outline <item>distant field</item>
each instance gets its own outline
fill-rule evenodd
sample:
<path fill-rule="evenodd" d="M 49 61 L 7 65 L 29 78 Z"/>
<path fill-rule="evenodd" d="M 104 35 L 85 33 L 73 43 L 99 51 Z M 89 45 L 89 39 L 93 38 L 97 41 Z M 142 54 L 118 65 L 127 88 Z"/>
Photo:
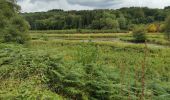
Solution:
<path fill-rule="evenodd" d="M 81 30 L 77 29 L 70 29 L 68 30 L 33 30 L 29 32 L 34 33 L 40 33 L 53 34 L 57 34 L 55 33 L 60 34 L 70 34 L 85 33 L 128 33 L 128 31 L 118 30 L 116 30 L 118 31 L 109 29 L 105 30 L 96 30 L 92 29 L 94 30 L 90 29 L 79 29 Z"/>
<path fill-rule="evenodd" d="M 108 42 L 132 42 L 133 40 L 132 33 L 85 33 L 67 34 L 51 33 L 50 34 L 46 33 L 46 31 L 42 32 L 44 31 L 39 32 L 35 31 L 32 31 L 30 32 L 32 40 L 46 40 L 44 41 L 51 40 L 49 41 L 54 40 L 65 40 L 76 41 L 74 40 L 82 42 L 84 41 L 87 42 L 85 41 L 101 42 L 107 41 Z M 151 44 L 164 45 L 169 45 L 167 40 L 165 40 L 163 33 L 147 33 L 147 42 Z"/>

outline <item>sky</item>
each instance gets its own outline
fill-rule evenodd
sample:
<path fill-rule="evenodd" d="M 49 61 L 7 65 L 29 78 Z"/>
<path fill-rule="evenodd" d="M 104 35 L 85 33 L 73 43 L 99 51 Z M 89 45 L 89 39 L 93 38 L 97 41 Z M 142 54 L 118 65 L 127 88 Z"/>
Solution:
<path fill-rule="evenodd" d="M 32 12 L 47 11 L 53 9 L 73 10 L 84 10 L 101 9 L 117 9 L 123 7 L 135 7 L 133 6 L 141 7 L 158 8 L 164 8 L 166 6 L 170 6 L 170 0 L 17 0 L 19 5 L 21 6 L 22 10 L 22 12 Z"/>

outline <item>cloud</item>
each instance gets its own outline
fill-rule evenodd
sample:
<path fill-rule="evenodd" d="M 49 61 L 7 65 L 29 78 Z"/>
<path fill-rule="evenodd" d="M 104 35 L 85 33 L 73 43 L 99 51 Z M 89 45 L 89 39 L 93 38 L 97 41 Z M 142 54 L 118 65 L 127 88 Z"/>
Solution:
<path fill-rule="evenodd" d="M 67 0 L 68 2 L 68 3 L 72 4 L 76 4 L 84 6 L 93 7 L 101 8 L 102 7 L 110 7 L 117 4 L 121 4 L 122 0 L 80 0 L 82 1 L 78 0 Z"/>
<path fill-rule="evenodd" d="M 170 0 L 125 0 L 123 1 L 127 1 L 123 3 L 123 6 L 135 6 L 144 7 L 157 8 L 163 8 L 167 6 L 170 6 Z"/>
<path fill-rule="evenodd" d="M 123 7 L 138 6 L 142 7 L 159 8 L 164 8 L 166 6 L 170 6 L 170 0 L 18 0 L 18 3 L 21 7 L 23 12 L 29 12 L 46 11 L 51 9 L 55 9 L 72 10 L 81 10 L 88 9 L 86 10 L 95 9 L 100 9 L 104 8 L 115 9 Z"/>
<path fill-rule="evenodd" d="M 19 0 L 18 3 L 21 7 L 23 12 L 33 12 L 42 11 L 46 11 L 52 9 L 57 9 L 72 10 L 78 10 L 89 9 L 93 9 L 92 7 L 88 7 L 77 4 L 69 4 L 67 0 Z"/>

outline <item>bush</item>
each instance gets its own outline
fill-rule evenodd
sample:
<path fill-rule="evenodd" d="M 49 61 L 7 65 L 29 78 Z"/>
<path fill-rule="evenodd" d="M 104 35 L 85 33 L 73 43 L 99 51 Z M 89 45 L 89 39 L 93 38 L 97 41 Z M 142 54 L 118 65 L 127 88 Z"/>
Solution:
<path fill-rule="evenodd" d="M 78 33 L 82 33 L 82 30 L 81 29 L 77 29 L 76 32 Z"/>
<path fill-rule="evenodd" d="M 97 47 L 94 47 L 96 46 L 92 43 L 87 43 L 89 44 L 82 44 L 79 48 L 78 46 L 78 50 L 76 54 L 74 55 L 76 55 L 76 59 L 78 62 L 83 64 L 84 65 L 85 65 L 96 62 L 99 57 L 98 58 L 99 52 Z"/>
<path fill-rule="evenodd" d="M 137 28 L 133 30 L 133 33 L 134 41 L 140 43 L 145 42 L 147 38 L 146 36 L 146 32 L 144 28 L 140 27 L 141 28 Z"/>
<path fill-rule="evenodd" d="M 72 49 L 68 48 L 67 50 L 72 50 L 71 57 L 74 58 L 69 60 L 63 56 L 65 53 L 56 51 L 54 56 L 54 52 L 50 54 L 45 50 L 40 47 L 39 49 L 24 48 L 20 45 L 17 46 L 13 44 L 0 44 L 0 83 L 1 83 L 0 90 L 0 99 L 4 100 L 23 99 L 29 99 L 60 100 L 60 96 L 54 94 L 58 94 L 70 100 L 127 100 L 130 98 L 133 100 L 137 100 L 140 95 L 142 86 L 140 83 L 142 77 L 140 66 L 137 66 L 143 58 L 143 50 L 134 52 L 132 48 L 114 48 L 103 46 L 105 47 L 96 47 L 92 45 L 87 46 L 83 45 L 80 47 Z M 169 49 L 155 49 L 149 50 L 149 58 L 147 64 L 148 67 L 146 71 L 145 99 L 162 100 L 168 100 L 170 88 L 168 84 L 169 80 L 169 74 L 167 74 L 169 69 L 169 54 Z M 74 55 L 72 51 L 76 52 L 83 52 L 82 54 Z M 94 57 L 94 61 L 92 58 L 90 60 L 86 61 L 90 57 Z M 99 50 L 105 51 L 98 54 Z M 45 44 L 42 48 L 48 48 Z M 66 57 L 70 55 L 67 51 L 68 55 L 66 53 Z M 74 56 L 82 56 L 82 58 L 76 57 Z M 155 57 L 157 55 L 160 57 Z M 137 49 L 141 49 L 140 47 Z M 60 50 L 64 50 L 64 48 Z"/>
<path fill-rule="evenodd" d="M 165 24 L 160 24 L 159 31 L 160 32 L 165 32 Z"/>
<path fill-rule="evenodd" d="M 57 93 L 61 93 L 70 98 L 78 100 L 84 100 L 85 97 L 86 99 L 87 100 L 111 100 L 111 96 L 112 97 L 114 92 L 113 87 L 112 81 L 113 77 L 109 76 L 113 73 L 108 73 L 108 71 L 107 67 L 95 65 L 96 64 L 91 64 L 84 66 L 75 62 L 62 65 L 61 64 L 57 64 L 54 62 L 49 62 L 50 65 L 48 66 L 49 70 L 47 71 L 46 78 L 48 80 L 47 83 L 48 84 L 50 89 Z M 107 72 L 106 70 L 107 68 Z"/>
<path fill-rule="evenodd" d="M 3 41 L 6 42 L 13 42 L 21 44 L 24 44 L 29 41 L 30 38 L 28 34 L 20 32 L 19 30 L 11 26 L 12 27 L 8 27 L 10 28 L 6 29 L 4 36 L 3 34 Z"/>
<path fill-rule="evenodd" d="M 84 46 L 84 45 L 79 49 L 78 47 L 78 56 L 75 62 L 74 61 L 72 62 L 56 63 L 56 61 L 61 62 L 56 59 L 49 59 L 48 64 L 48 69 L 46 73 L 47 84 L 49 84 L 49 88 L 53 91 L 60 94 L 61 93 L 70 98 L 77 100 L 112 100 L 113 95 L 116 95 L 115 91 L 113 90 L 114 86 L 113 85 L 113 81 L 118 81 L 116 80 L 112 80 L 116 78 L 114 78 L 114 73 L 111 73 L 111 69 L 105 66 L 97 64 L 95 64 L 96 62 L 97 57 L 98 53 L 95 47 L 91 45 L 89 46 Z"/>
<path fill-rule="evenodd" d="M 5 33 L 3 39 L 4 37 L 4 42 L 15 42 L 21 44 L 23 44 L 27 42 L 30 38 L 28 34 L 27 33 L 28 28 L 29 30 L 29 26 L 27 22 L 20 17 L 15 17 L 11 19 L 11 22 L 9 26 L 5 29 Z"/>
<path fill-rule="evenodd" d="M 165 37 L 169 42 L 170 40 L 170 16 L 166 19 L 164 28 L 165 32 Z"/>
<path fill-rule="evenodd" d="M 7 0 L 0 0 L 0 6 L 2 6 L 0 10 L 0 20 L 1 18 L 0 25 L 0 31 L 1 29 L 0 35 L 1 33 L 0 39 L 1 39 L 5 42 L 13 42 L 17 43 L 22 44 L 26 43 L 29 39 L 29 38 L 28 34 L 26 34 L 29 28 L 29 24 L 21 17 L 19 16 L 17 12 L 19 11 L 19 5 L 18 7 L 15 0 L 10 0 L 10 2 Z"/>
<path fill-rule="evenodd" d="M 11 20 L 11 23 L 10 24 L 14 26 L 16 28 L 21 32 L 25 32 L 23 33 L 27 32 L 30 27 L 28 23 L 28 22 L 25 21 L 22 17 L 18 16 L 15 16 L 17 17 L 13 17 Z"/>
<path fill-rule="evenodd" d="M 154 33 L 158 31 L 158 29 L 157 25 L 153 24 L 150 24 L 147 29 L 148 32 Z"/>

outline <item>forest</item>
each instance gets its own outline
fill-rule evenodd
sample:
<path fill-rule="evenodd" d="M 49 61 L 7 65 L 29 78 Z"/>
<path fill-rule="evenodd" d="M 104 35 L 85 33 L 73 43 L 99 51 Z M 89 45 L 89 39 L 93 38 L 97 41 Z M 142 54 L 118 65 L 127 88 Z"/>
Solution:
<path fill-rule="evenodd" d="M 144 7 L 135 7 L 121 8 L 116 10 L 110 9 L 84 10 L 72 10 L 66 11 L 58 9 L 55 9 L 47 11 L 26 13 L 21 12 L 21 7 L 18 5 L 16 0 L 0 0 L 0 100 L 169 100 L 170 96 L 170 16 L 170 7 L 166 7 L 163 9 L 155 9 Z"/>
<path fill-rule="evenodd" d="M 142 8 L 138 7 L 131 7 L 129 8 L 123 8 L 115 10 L 109 9 L 88 10 L 76 11 L 65 11 L 57 9 L 50 10 L 46 12 L 25 13 L 22 13 L 22 16 L 30 23 L 31 29 L 32 30 L 53 30 L 72 29 L 87 29 L 106 30 L 111 29 L 116 32 L 116 31 L 125 30 L 127 31 L 132 30 L 135 25 L 139 25 L 143 24 L 146 25 L 155 24 L 150 27 L 160 27 L 167 16 L 169 15 L 170 11 L 170 7 L 166 7 L 163 9 L 153 9 L 145 7 Z M 155 31 L 159 31 L 159 28 L 158 30 Z"/>

